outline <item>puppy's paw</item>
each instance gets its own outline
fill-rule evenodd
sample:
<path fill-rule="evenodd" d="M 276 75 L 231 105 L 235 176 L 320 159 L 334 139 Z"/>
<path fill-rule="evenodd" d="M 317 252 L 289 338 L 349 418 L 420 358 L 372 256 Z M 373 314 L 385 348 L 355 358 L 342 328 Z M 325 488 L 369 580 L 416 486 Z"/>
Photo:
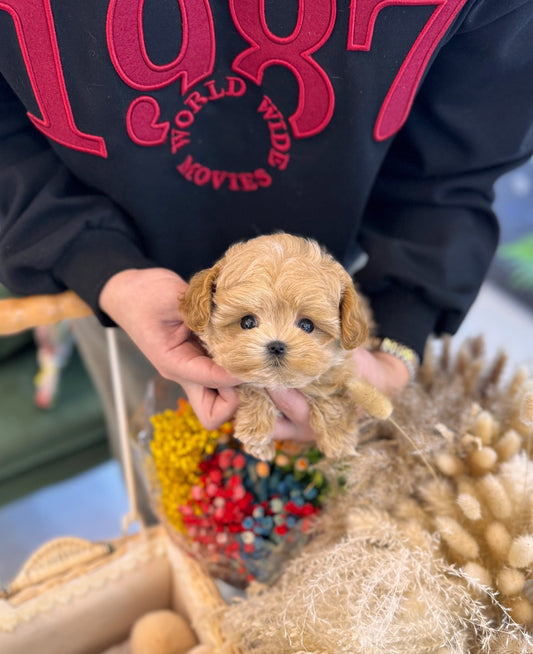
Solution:
<path fill-rule="evenodd" d="M 270 434 L 259 434 L 254 430 L 244 429 L 237 422 L 235 426 L 234 436 L 238 441 L 242 443 L 244 449 L 247 453 L 260 460 L 271 461 L 275 456 L 275 445 Z"/>
<path fill-rule="evenodd" d="M 272 440 L 272 436 L 275 427 L 276 409 L 266 391 L 252 387 L 243 386 L 238 389 L 241 403 L 236 415 L 234 437 L 242 443 L 246 452 L 261 460 L 272 460 L 275 455 L 275 445 Z"/>
<path fill-rule="evenodd" d="M 271 441 L 260 443 L 248 443 L 244 448 L 246 452 L 255 458 L 259 460 L 266 461 L 271 461 L 275 458 L 276 450 L 274 442 L 270 440 Z"/>
<path fill-rule="evenodd" d="M 316 444 L 318 449 L 328 458 L 334 459 L 354 456 L 356 452 L 357 440 L 357 416 L 355 408 L 352 402 L 347 403 L 335 398 L 325 399 L 316 399 L 310 402 L 310 424 L 316 436 Z"/>

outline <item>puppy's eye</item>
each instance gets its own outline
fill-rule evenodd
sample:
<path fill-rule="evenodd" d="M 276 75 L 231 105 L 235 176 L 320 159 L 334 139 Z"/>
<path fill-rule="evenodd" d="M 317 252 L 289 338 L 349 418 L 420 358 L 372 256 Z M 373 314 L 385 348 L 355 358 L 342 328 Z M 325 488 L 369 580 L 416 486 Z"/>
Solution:
<path fill-rule="evenodd" d="M 311 320 L 306 318 L 303 318 L 298 321 L 297 326 L 305 332 L 307 333 L 311 333 L 314 329 L 314 325 L 312 321 Z"/>
<path fill-rule="evenodd" d="M 241 328 L 247 330 L 252 329 L 258 326 L 258 321 L 256 317 L 256 316 L 250 314 L 243 317 L 240 322 Z"/>

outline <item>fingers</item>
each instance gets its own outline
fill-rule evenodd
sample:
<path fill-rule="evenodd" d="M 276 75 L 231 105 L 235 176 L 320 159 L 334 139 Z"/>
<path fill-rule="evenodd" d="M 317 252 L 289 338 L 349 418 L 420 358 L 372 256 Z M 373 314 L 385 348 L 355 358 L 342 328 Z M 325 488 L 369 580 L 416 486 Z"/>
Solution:
<path fill-rule="evenodd" d="M 303 442 L 309 442 L 315 440 L 313 432 L 308 428 L 304 430 L 299 426 L 284 417 L 279 417 L 276 422 L 275 429 L 273 433 L 273 439 L 280 441 L 289 440 Z"/>
<path fill-rule="evenodd" d="M 232 387 L 238 385 L 241 381 L 213 362 L 204 350 L 201 344 L 185 325 L 179 310 L 178 297 L 182 296 L 187 286 L 186 282 L 170 270 L 155 268 L 139 270 L 125 270 L 111 277 L 102 290 L 99 300 L 101 308 L 127 332 L 137 346 L 163 377 L 179 384 L 183 387 L 195 412 L 206 429 L 215 429 L 234 415 L 238 404 L 236 391 Z"/>
<path fill-rule="evenodd" d="M 395 356 L 388 353 L 377 351 L 370 351 L 363 348 L 358 348 L 353 352 L 353 356 L 358 377 L 365 379 L 386 395 L 392 397 L 400 394 L 404 391 L 408 384 L 410 379 L 410 373 L 405 363 Z"/>
<path fill-rule="evenodd" d="M 231 387 L 214 389 L 197 384 L 186 382 L 182 384 L 193 409 L 200 421 L 206 429 L 213 430 L 234 416 L 239 404 L 237 393 L 235 389 Z M 307 442 L 313 441 L 315 437 L 309 423 L 310 410 L 306 399 L 300 392 L 293 389 L 268 391 L 282 415 L 277 419 L 273 439 L 278 440 L 291 440 Z"/>
<path fill-rule="evenodd" d="M 307 423 L 309 420 L 310 410 L 309 405 L 304 395 L 295 389 L 276 389 L 267 391 L 274 403 L 283 415 L 288 419 L 297 423 Z"/>
<path fill-rule="evenodd" d="M 184 341 L 175 350 L 172 357 L 169 357 L 168 365 L 171 370 L 176 381 L 185 380 L 210 388 L 217 388 L 237 386 L 242 381 L 229 373 L 210 358 L 205 353 L 198 344 L 192 341 Z"/>
<path fill-rule="evenodd" d="M 310 412 L 309 404 L 303 394 L 294 389 L 284 389 L 282 390 L 274 390 L 268 391 L 270 396 L 282 415 L 277 419 L 273 438 L 280 440 L 287 440 L 310 441 L 314 441 L 314 434 L 309 424 Z"/>
<path fill-rule="evenodd" d="M 209 430 L 213 430 L 218 428 L 225 422 L 231 419 L 234 415 L 238 406 L 238 398 L 235 389 L 231 388 L 221 388 L 217 390 L 208 388 L 195 384 L 185 383 L 183 386 L 193 410 L 204 427 Z"/>
<path fill-rule="evenodd" d="M 206 353 L 199 341 L 192 337 L 188 329 L 174 328 L 167 333 L 162 328 L 162 335 L 157 339 L 157 322 L 152 329 L 152 341 L 147 347 L 141 348 L 163 377 L 181 384 L 188 382 L 212 388 L 237 386 L 242 381 L 230 374 L 212 360 Z"/>

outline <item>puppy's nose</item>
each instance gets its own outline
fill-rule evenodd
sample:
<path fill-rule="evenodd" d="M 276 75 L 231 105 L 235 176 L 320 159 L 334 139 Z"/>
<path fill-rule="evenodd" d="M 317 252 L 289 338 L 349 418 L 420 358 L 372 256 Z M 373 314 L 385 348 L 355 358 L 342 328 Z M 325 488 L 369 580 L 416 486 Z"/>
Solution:
<path fill-rule="evenodd" d="M 273 341 L 267 344 L 266 348 L 269 353 L 277 357 L 281 357 L 286 354 L 287 347 L 285 343 L 281 341 L 277 340 L 278 341 Z"/>

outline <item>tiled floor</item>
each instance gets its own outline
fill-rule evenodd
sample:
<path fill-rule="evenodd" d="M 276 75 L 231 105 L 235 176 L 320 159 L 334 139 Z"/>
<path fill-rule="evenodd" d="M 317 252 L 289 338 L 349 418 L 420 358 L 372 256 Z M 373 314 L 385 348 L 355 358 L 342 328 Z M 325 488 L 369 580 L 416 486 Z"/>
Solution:
<path fill-rule="evenodd" d="M 105 539 L 119 535 L 122 516 L 127 512 L 127 500 L 120 471 L 114 462 L 107 462 L 71 480 L 46 488 L 0 509 L 0 586 L 7 584 L 23 562 L 36 547 L 51 538 L 64 535 L 72 535 L 94 540 Z M 466 337 L 484 334 L 489 355 L 503 348 L 509 356 L 508 370 L 512 371 L 517 365 L 525 364 L 533 375 L 533 313 L 494 286 L 486 284 L 454 342 L 456 348 Z"/>

